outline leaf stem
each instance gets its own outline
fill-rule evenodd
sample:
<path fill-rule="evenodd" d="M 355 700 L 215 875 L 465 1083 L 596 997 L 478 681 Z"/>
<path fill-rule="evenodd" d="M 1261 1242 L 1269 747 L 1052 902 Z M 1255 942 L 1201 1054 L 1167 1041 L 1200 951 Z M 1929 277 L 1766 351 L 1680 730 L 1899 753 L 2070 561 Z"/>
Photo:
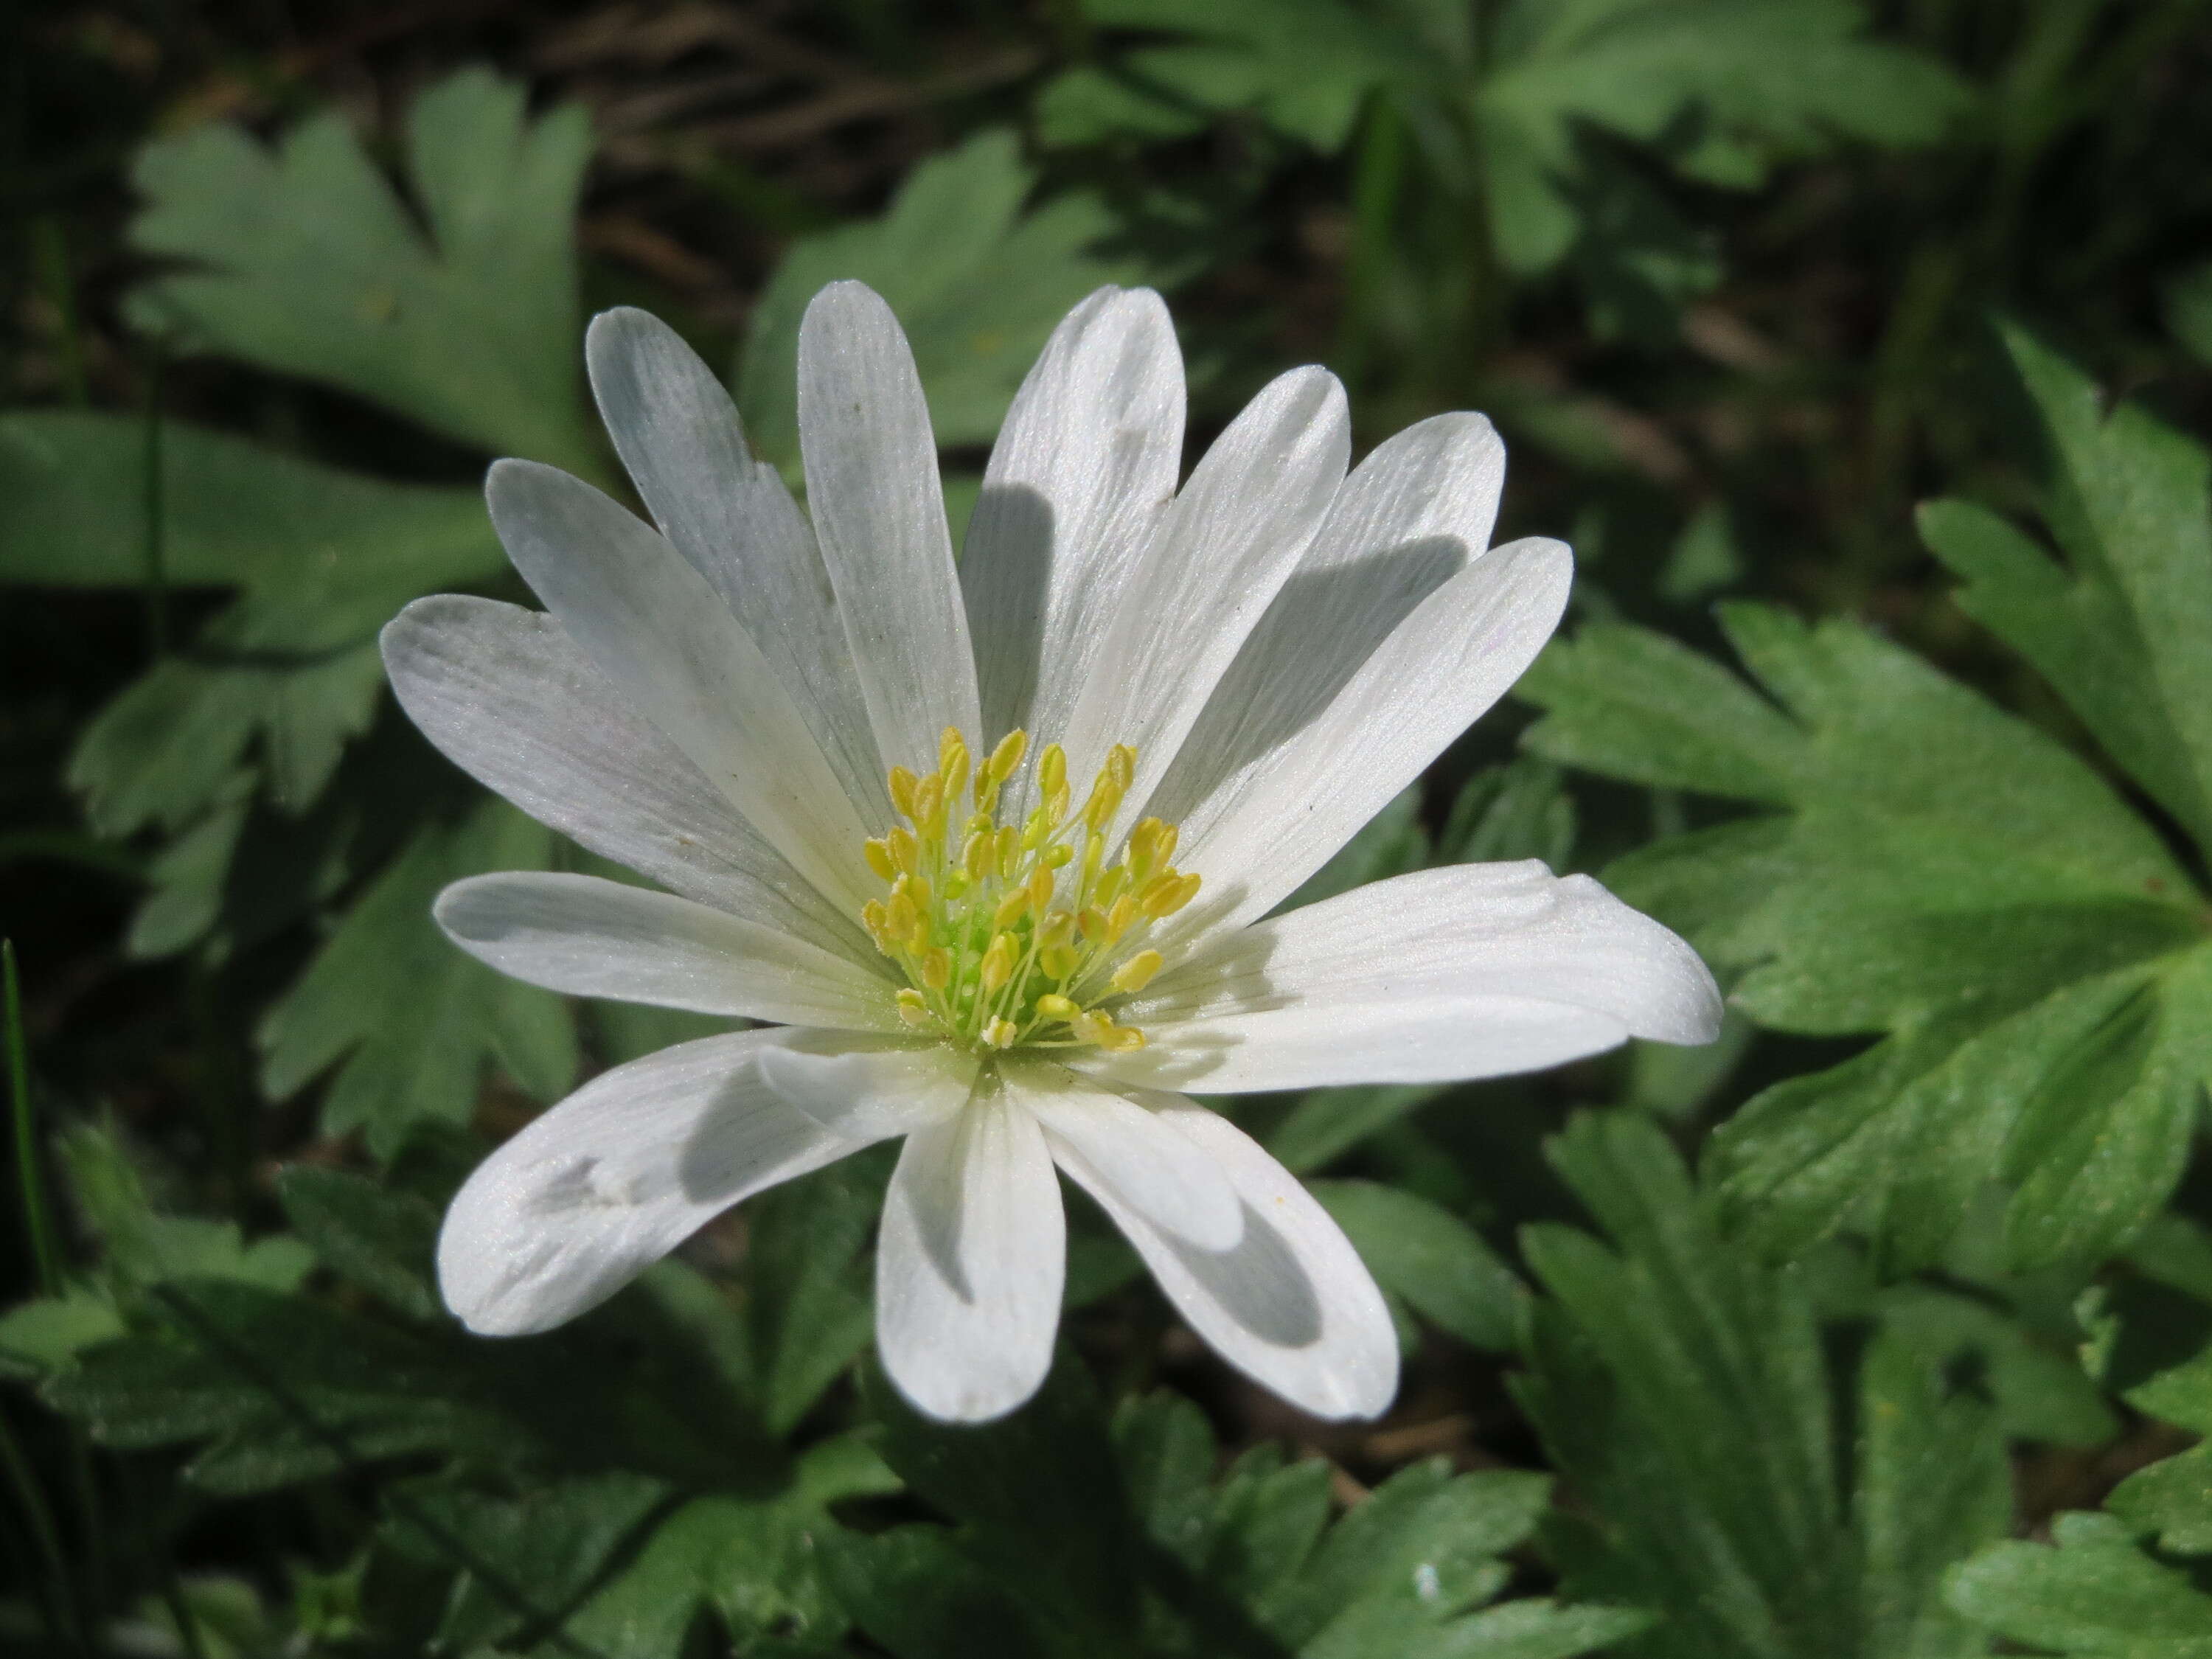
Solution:
<path fill-rule="evenodd" d="M 45 1189 L 28 1072 L 27 1052 L 21 1010 L 20 979 L 13 939 L 0 939 L 0 1000 L 4 1000 L 4 1032 L 14 1138 L 25 1225 L 40 1293 L 53 1297 L 63 1291 L 62 1257 Z"/>
<path fill-rule="evenodd" d="M 146 617 L 149 653 L 156 660 L 168 654 L 165 532 L 164 471 L 161 416 L 163 379 L 167 352 L 165 341 L 157 336 L 150 343 L 146 377 L 143 495 Z"/>

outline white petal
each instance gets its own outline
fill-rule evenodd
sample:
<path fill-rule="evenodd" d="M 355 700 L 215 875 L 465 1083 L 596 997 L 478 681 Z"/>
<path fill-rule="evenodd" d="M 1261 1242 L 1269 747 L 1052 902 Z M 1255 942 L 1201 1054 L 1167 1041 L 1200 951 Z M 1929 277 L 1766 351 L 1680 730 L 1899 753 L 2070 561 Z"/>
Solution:
<path fill-rule="evenodd" d="M 1184 827 L 1186 841 L 1236 797 L 1208 801 L 1317 720 L 1367 661 L 1434 592 L 1485 553 L 1505 471 L 1504 447 L 1486 417 L 1455 412 L 1418 422 L 1378 446 L 1346 480 L 1308 550 L 1214 690 L 1152 801 L 1152 811 Z"/>
<path fill-rule="evenodd" d="M 849 281 L 830 284 L 814 297 L 802 319 L 799 344 L 798 417 L 811 514 L 842 613 L 882 762 L 924 771 L 935 766 L 941 729 L 954 725 L 981 743 L 974 659 L 950 542 L 927 407 L 906 338 L 887 305 L 864 284 Z"/>
<path fill-rule="evenodd" d="M 1176 492 L 1185 420 L 1182 357 L 1164 303 L 1152 290 L 1103 288 L 1082 301 L 1058 326 L 1016 396 L 993 451 L 968 532 L 959 571 L 978 659 L 983 743 L 1022 726 L 1042 745 L 1062 733 L 1132 567 Z"/>
<path fill-rule="evenodd" d="M 686 899 L 585 875 L 542 872 L 508 872 L 466 878 L 447 886 L 435 902 L 434 917 L 455 944 L 501 972 L 556 992 L 784 1023 L 857 1030 L 897 1030 L 893 985 L 843 956 Z"/>
<path fill-rule="evenodd" d="M 1431 1082 L 1498 1075 L 1556 1064 L 1638 1036 L 1678 1043 L 1705 1043 L 1717 1034 L 1722 1006 L 1711 975 L 1686 942 L 1582 875 L 1559 878 L 1534 861 L 1442 867 L 1381 881 L 1210 942 L 1116 1015 L 1152 1039 L 1144 1050 L 1082 1062 L 1085 1071 L 1108 1079 L 1225 1092 L 1295 1089 L 1354 1082 Z"/>
<path fill-rule="evenodd" d="M 1230 1364 L 1304 1411 L 1324 1419 L 1375 1418 L 1387 1409 L 1396 1390 L 1399 1363 L 1395 1335 L 1382 1295 L 1342 1231 L 1289 1172 L 1227 1121 L 1185 1100 L 1162 1107 L 1160 1115 L 1212 1158 L 1235 1187 L 1244 1206 L 1244 1233 L 1233 1249 L 1212 1253 L 1158 1230 L 1105 1182 L 1095 1182 L 1073 1164 L 1065 1166 L 1123 1231 L 1186 1322 Z"/>
<path fill-rule="evenodd" d="M 411 603 L 381 634 L 384 659 L 397 697 L 418 727 L 450 759 L 517 806 L 582 845 L 687 896 L 781 931 L 837 946 L 860 961 L 875 953 L 850 915 L 834 907 L 754 830 L 659 729 L 636 714 L 551 617 L 490 599 L 441 594 Z"/>
<path fill-rule="evenodd" d="M 1315 532 L 1345 475 L 1351 441 L 1343 388 L 1328 371 L 1310 367 L 1285 373 L 1261 391 L 1210 448 L 1160 524 L 1152 544 L 1131 569 L 1063 739 L 1079 797 L 1114 743 L 1134 744 L 1139 761 L 1123 816 L 1135 817 L 1252 628 L 1259 622 Z"/>
<path fill-rule="evenodd" d="M 490 468 L 486 491 L 495 527 L 516 568 L 592 659 L 788 861 L 831 899 L 854 911 L 870 897 L 860 850 L 867 833 L 784 686 L 756 645 L 702 578 L 652 528 L 592 487 L 551 467 L 506 459 Z"/>
<path fill-rule="evenodd" d="M 514 1336 L 552 1328 L 603 1301 L 714 1216 L 745 1197 L 833 1161 L 858 1148 L 787 1106 L 758 1077 L 757 1056 L 780 1040 L 778 1033 L 756 1030 L 680 1044 L 604 1073 L 535 1120 L 479 1165 L 451 1203 L 437 1243 L 437 1272 L 446 1304 L 475 1332 Z"/>
<path fill-rule="evenodd" d="M 1206 884 L 1196 901 L 1176 919 L 1158 948 L 1258 918 L 1286 897 L 1517 680 L 1556 627 L 1571 578 L 1571 556 L 1562 544 L 1533 538 L 1491 550 L 1427 596 L 1301 729 L 1247 763 L 1196 805 L 1155 801 L 1153 809 L 1182 826 L 1178 865 L 1200 873 Z M 1306 649 L 1326 651 L 1308 639 L 1285 637 L 1270 644 L 1280 655 L 1254 667 L 1254 684 L 1268 684 Z"/>
<path fill-rule="evenodd" d="M 835 1134 L 865 1142 L 907 1134 L 948 1120 L 961 1109 L 975 1089 L 977 1062 L 939 1042 L 888 1042 L 865 1048 L 830 1035 L 796 1034 L 788 1046 L 763 1054 L 763 1075 L 787 1102 Z"/>
<path fill-rule="evenodd" d="M 1243 1230 L 1243 1209 L 1233 1188 L 1211 1158 L 1152 1107 L 1180 1098 L 1139 1091 L 1137 1098 L 1124 1097 L 1059 1066 L 1028 1065 L 1003 1068 L 1006 1088 L 1043 1125 L 1054 1160 L 1089 1187 L 1106 1186 L 1127 1206 L 1152 1224 L 1206 1251 L 1224 1251 L 1237 1243 Z"/>
<path fill-rule="evenodd" d="M 730 395 L 720 380 L 673 329 L 644 311 L 622 307 L 595 317 L 586 336 L 586 359 L 593 392 L 606 428 L 645 505 L 672 546 L 708 580 L 787 686 L 847 792 L 872 823 L 889 812 L 883 772 L 829 577 L 811 529 L 775 467 L 752 459 Z"/>
<path fill-rule="evenodd" d="M 980 1090 L 955 1117 L 909 1135 L 888 1189 L 879 1237 L 877 1279 L 877 1334 L 882 1361 L 892 1382 L 920 1410 L 945 1421 L 980 1421 L 1002 1415 L 1030 1398 L 1049 1369 L 1065 1269 L 1064 1216 L 1051 1158 L 1037 1121 L 995 1089 Z"/>

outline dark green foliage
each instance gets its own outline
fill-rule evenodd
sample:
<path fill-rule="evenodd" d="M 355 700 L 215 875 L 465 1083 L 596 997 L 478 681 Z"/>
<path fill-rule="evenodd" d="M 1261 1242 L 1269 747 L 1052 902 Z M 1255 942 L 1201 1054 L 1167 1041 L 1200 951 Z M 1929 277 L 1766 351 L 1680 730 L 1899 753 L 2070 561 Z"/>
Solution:
<path fill-rule="evenodd" d="M 1887 1039 L 1844 1066 L 1776 1085 L 1720 1130 L 1711 1154 L 1723 1189 L 1771 1243 L 1793 1249 L 1844 1228 L 1874 1236 L 1900 1267 L 1930 1262 L 1984 1182 L 2009 1184 L 2006 1237 L 2019 1265 L 2095 1259 L 2117 1249 L 2154 1213 L 2180 1176 L 2212 1057 L 2205 1044 L 2212 980 L 2197 882 L 2152 824 L 2079 754 L 1863 628 L 1738 605 L 1722 611 L 1730 641 L 1773 701 L 1662 635 L 1620 625 L 1592 627 L 1548 655 L 1521 688 L 1548 714 L 1528 736 L 1540 752 L 1638 781 L 1785 809 L 1656 843 L 1611 872 L 1620 891 L 1682 926 L 1714 959 L 1742 971 L 1733 1000 L 1764 1026 L 1821 1036 L 1885 1030 Z M 1960 602 L 2027 655 L 2133 781 L 2201 836 L 2202 617 L 2212 622 L 2212 556 L 2203 452 L 2137 410 L 2100 417 L 2087 382 L 2029 338 L 2014 334 L 2010 349 L 2053 451 L 2047 512 L 2072 560 L 2071 576 L 2008 522 L 1965 503 L 1937 503 L 1923 514 L 1932 546 L 1970 581 Z"/>
<path fill-rule="evenodd" d="M 1983 1650 L 1938 1596 L 1943 1566 L 2006 1531 L 2010 1507 L 2002 1438 L 1987 1406 L 1946 1389 L 1942 1368 L 1887 1331 L 1863 1332 L 1855 1355 L 1826 1346 L 1803 1273 L 1764 1266 L 1724 1241 L 1679 1158 L 1657 1129 L 1638 1119 L 1584 1117 L 1551 1145 L 1552 1161 L 1616 1244 L 1549 1223 L 1527 1231 L 1522 1246 L 1549 1299 L 1535 1304 L 1528 1340 L 1531 1369 L 1516 1390 L 1562 1469 L 1588 1497 L 1595 1518 L 1559 1521 L 1548 1535 L 1571 1589 L 1663 1609 L 1667 1622 L 1622 1650 L 1637 1656 L 1947 1656 Z"/>
<path fill-rule="evenodd" d="M 29 7 L 0 20 L 0 923 L 25 967 L 17 1146 L 1 1230 L 0 1651 L 217 1658 L 1543 1659 L 1601 1651 L 1658 1659 L 2212 1659 L 2212 1249 L 2201 1133 L 2212 1042 L 2212 379 L 2207 20 L 2188 0 L 1057 0 L 1047 6 L 515 4 L 474 8 Z M 1375 1425 L 1298 1419 L 1201 1352 L 1095 1206 L 1074 1197 L 1060 1363 L 1029 1408 L 976 1430 L 916 1418 L 867 1360 L 887 1145 L 748 1201 L 600 1309 L 545 1337 L 480 1340 L 443 1310 L 433 1260 L 444 1204 L 495 1139 L 584 1077 L 729 1022 L 539 993 L 461 956 L 428 916 L 444 882 L 493 867 L 618 872 L 483 796 L 424 746 L 385 694 L 374 635 L 417 594 L 456 590 L 520 600 L 477 481 L 508 453 L 625 491 L 580 374 L 584 319 L 617 303 L 665 316 L 730 380 L 756 448 L 796 483 L 795 334 L 812 292 L 845 276 L 878 289 L 911 336 L 961 523 L 1006 404 L 1063 311 L 1103 282 L 1169 289 L 1191 386 L 1188 462 L 1266 378 L 1320 360 L 1346 381 L 1359 450 L 1443 409 L 1490 410 L 1513 452 L 1498 538 L 1556 533 L 1577 553 L 1572 634 L 1500 708 L 1287 901 L 1297 906 L 1439 863 L 1528 859 L 1589 872 L 1695 939 L 1731 993 L 1720 1042 L 1627 1051 L 1535 1077 L 1218 1103 L 1304 1176 L 1384 1288 L 1406 1363 L 1398 1404 Z"/>

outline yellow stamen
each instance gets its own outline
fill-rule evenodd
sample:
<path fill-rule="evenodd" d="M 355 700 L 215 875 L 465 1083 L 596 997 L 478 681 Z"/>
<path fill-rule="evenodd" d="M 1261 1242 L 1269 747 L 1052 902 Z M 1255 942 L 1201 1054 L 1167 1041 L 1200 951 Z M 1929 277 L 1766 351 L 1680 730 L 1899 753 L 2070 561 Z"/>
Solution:
<path fill-rule="evenodd" d="M 1164 958 L 1159 951 L 1148 949 L 1128 959 L 1113 974 L 1109 984 L 1115 993 L 1129 994 L 1141 990 L 1154 976 L 1163 965 Z"/>

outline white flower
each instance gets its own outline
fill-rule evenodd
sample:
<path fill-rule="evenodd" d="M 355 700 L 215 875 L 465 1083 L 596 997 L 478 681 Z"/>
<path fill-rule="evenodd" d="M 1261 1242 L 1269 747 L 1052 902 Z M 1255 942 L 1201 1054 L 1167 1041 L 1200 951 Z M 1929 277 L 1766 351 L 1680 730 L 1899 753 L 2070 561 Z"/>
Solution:
<path fill-rule="evenodd" d="M 1188 1323 L 1232 1364 L 1302 1409 L 1331 1419 L 1380 1414 L 1396 1389 L 1397 1351 L 1382 1298 L 1342 1234 L 1292 1176 L 1231 1124 L 1181 1095 L 1480 1078 L 1547 1066 L 1639 1036 L 1697 1043 L 1716 1030 L 1716 988 L 1688 946 L 1594 884 L 1528 862 L 1428 870 L 1265 918 L 1511 684 L 1557 624 L 1571 574 L 1568 549 L 1540 538 L 1488 550 L 1504 450 L 1482 416 L 1445 414 L 1398 434 L 1349 474 L 1345 395 L 1323 369 L 1294 369 L 1261 390 L 1177 489 L 1184 416 L 1181 356 L 1156 294 L 1103 289 L 1069 313 L 1022 386 L 994 453 L 956 572 L 923 396 L 902 330 L 876 294 L 848 282 L 817 295 L 800 331 L 798 399 L 810 514 L 747 451 L 723 386 L 671 329 L 635 309 L 598 317 L 586 350 L 599 410 L 658 531 L 583 483 L 541 465 L 500 462 L 487 491 L 499 535 L 550 614 L 454 595 L 412 605 L 383 636 L 392 680 L 408 713 L 444 752 L 520 808 L 669 891 L 567 874 L 513 872 L 459 881 L 440 897 L 437 919 L 465 950 L 538 986 L 770 1023 L 672 1048 L 601 1074 L 494 1152 L 454 1199 L 438 1246 L 446 1301 L 477 1332 L 543 1331 L 596 1304 L 729 1205 L 885 1138 L 904 1137 L 878 1243 L 877 1338 L 890 1378 L 925 1413 L 978 1421 L 1018 1406 L 1047 1372 L 1061 1300 L 1065 1235 L 1055 1164 L 1115 1219 Z"/>

